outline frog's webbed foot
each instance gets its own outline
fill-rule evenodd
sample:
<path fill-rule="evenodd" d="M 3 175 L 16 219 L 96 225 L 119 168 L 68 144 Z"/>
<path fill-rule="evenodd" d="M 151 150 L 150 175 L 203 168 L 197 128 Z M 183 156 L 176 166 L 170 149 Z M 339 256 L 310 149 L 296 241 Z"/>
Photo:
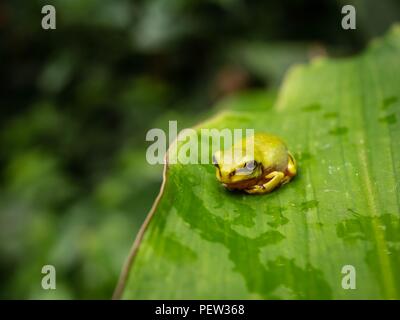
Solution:
<path fill-rule="evenodd" d="M 249 194 L 261 194 L 266 193 L 266 192 L 263 186 L 261 185 L 256 185 L 252 187 L 247 189 L 244 189 L 245 192 Z"/>
<path fill-rule="evenodd" d="M 283 172 L 278 171 L 274 171 L 265 176 L 265 179 L 269 180 L 268 182 L 262 185 L 256 185 L 248 189 L 245 189 L 245 193 L 246 192 L 250 194 L 261 194 L 268 193 L 275 189 L 275 188 L 281 184 L 285 176 Z"/>

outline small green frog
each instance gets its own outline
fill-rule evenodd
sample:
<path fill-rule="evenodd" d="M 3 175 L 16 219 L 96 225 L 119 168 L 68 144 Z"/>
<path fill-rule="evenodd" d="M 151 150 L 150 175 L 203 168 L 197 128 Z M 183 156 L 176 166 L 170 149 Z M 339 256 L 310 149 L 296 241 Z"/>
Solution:
<path fill-rule="evenodd" d="M 216 177 L 224 186 L 230 190 L 243 190 L 247 193 L 252 194 L 262 194 L 271 192 L 276 188 L 289 182 L 295 176 L 297 171 L 295 159 L 288 150 L 284 142 L 279 137 L 264 133 L 257 133 L 253 136 L 247 137 L 236 143 L 228 150 L 216 152 L 213 157 L 213 163 L 216 167 Z M 249 143 L 252 143 L 252 152 L 247 152 Z"/>

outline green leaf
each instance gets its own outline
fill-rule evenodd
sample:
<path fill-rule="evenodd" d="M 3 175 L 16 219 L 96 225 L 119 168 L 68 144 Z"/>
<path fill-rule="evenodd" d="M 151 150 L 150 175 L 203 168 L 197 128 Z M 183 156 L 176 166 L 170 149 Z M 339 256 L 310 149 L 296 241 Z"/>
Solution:
<path fill-rule="evenodd" d="M 271 109 L 260 103 L 258 108 L 228 110 L 196 128 L 253 128 L 257 131 L 268 131 L 283 138 L 298 161 L 299 173 L 293 181 L 270 194 L 255 196 L 227 191 L 215 180 L 215 168 L 211 165 L 169 165 L 162 190 L 135 244 L 115 296 L 130 299 L 336 299 L 358 298 L 400 299 L 400 191 L 400 125 L 398 121 L 400 106 L 400 27 L 395 27 L 386 37 L 373 43 L 365 53 L 357 57 L 340 60 L 317 60 L 309 65 L 298 66 L 291 70 L 279 94 L 276 104 Z M 356 271 L 356 290 L 342 289 L 342 267 L 352 264 Z"/>

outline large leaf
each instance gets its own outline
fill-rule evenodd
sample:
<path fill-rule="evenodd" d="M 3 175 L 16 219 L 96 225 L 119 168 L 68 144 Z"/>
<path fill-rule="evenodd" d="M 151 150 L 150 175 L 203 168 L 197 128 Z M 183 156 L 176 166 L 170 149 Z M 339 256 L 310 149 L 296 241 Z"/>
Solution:
<path fill-rule="evenodd" d="M 126 298 L 199 299 L 286 298 L 293 299 L 400 298 L 400 194 L 399 190 L 400 164 L 400 28 L 396 27 L 384 38 L 376 42 L 361 56 L 342 60 L 318 60 L 306 66 L 296 66 L 289 74 L 278 97 L 277 103 L 271 108 L 258 95 L 253 106 L 246 105 L 251 99 L 242 99 L 242 108 L 235 107 L 235 111 L 226 111 L 200 127 L 205 128 L 253 128 L 257 131 L 267 131 L 282 137 L 298 160 L 299 174 L 293 181 L 272 193 L 259 196 L 228 192 L 215 180 L 215 170 L 212 165 L 169 165 L 161 193 L 138 237 L 115 296 Z M 342 268 L 346 265 L 354 266 L 356 273 L 356 290 L 342 289 Z"/>

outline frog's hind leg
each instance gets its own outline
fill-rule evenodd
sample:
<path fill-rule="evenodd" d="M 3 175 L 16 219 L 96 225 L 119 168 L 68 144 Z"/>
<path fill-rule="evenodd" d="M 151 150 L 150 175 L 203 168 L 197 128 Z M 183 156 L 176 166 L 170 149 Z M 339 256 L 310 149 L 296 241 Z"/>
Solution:
<path fill-rule="evenodd" d="M 289 182 L 297 173 L 297 165 L 295 160 L 293 156 L 289 153 L 288 165 L 287 168 L 285 177 L 282 180 L 282 184 L 285 184 Z"/>
<path fill-rule="evenodd" d="M 262 194 L 271 192 L 273 190 L 282 183 L 282 181 L 284 178 L 284 172 L 274 171 L 265 176 L 265 179 L 269 180 L 268 182 L 262 185 L 257 185 L 245 190 L 245 192 L 249 193 L 250 194 Z"/>

